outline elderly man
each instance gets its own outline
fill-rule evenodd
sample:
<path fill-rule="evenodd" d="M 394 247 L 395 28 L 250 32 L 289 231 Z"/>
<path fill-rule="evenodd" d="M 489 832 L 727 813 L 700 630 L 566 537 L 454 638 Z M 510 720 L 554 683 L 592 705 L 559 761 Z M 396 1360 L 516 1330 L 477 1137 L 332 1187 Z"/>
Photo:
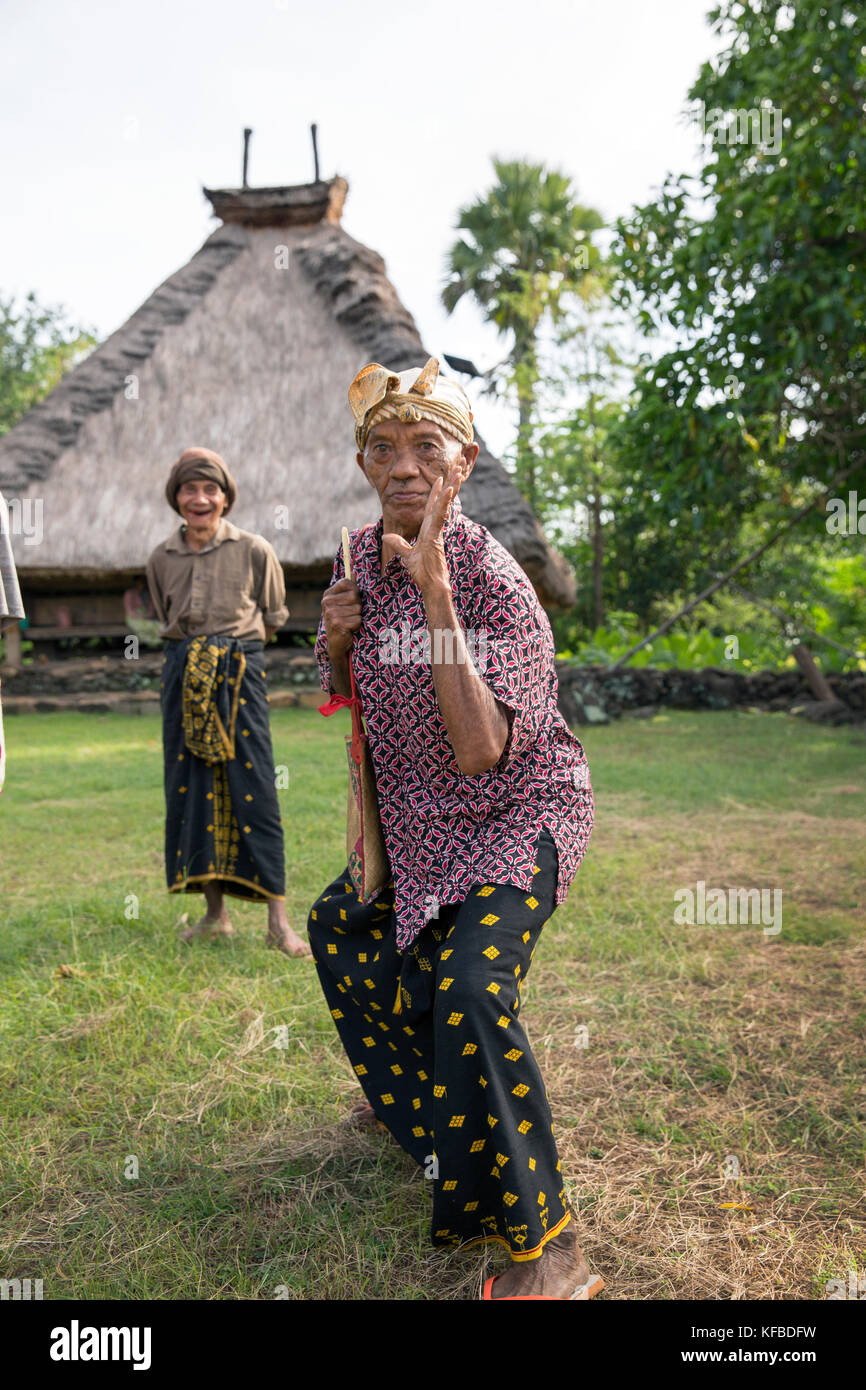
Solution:
<path fill-rule="evenodd" d="M 381 503 L 381 521 L 351 537 L 351 579 L 338 553 L 331 586 L 323 597 L 317 649 L 323 686 L 334 694 L 350 696 L 349 658 L 364 711 L 392 880 L 372 901 L 360 902 L 345 869 L 310 910 L 309 931 L 321 984 L 346 1052 L 370 1104 L 357 1112 L 362 1122 L 380 1120 L 433 1180 L 432 1241 L 448 1247 L 489 1238 L 507 1247 L 513 1261 L 507 1271 L 485 1285 L 484 1298 L 587 1298 L 602 1286 L 581 1253 L 569 1212 L 544 1084 L 519 1020 L 520 993 L 543 924 L 566 895 L 590 839 L 593 805 L 584 751 L 558 713 L 551 628 L 526 575 L 496 539 L 464 515 L 458 495 L 478 456 L 468 401 L 459 385 L 442 379 L 433 358 L 423 368 L 397 373 L 372 363 L 359 374 L 348 392 L 356 423 L 357 462 Z"/>
<path fill-rule="evenodd" d="M 272 547 L 261 537 L 238 529 L 225 518 L 237 498 L 237 487 L 223 459 L 207 448 L 186 449 L 171 469 L 165 493 L 183 523 L 151 553 L 147 567 L 148 588 L 167 643 L 162 693 L 166 803 L 166 873 L 170 892 L 203 892 L 206 914 L 182 935 L 185 940 L 233 933 L 223 894 L 268 904 L 268 942 L 291 956 L 310 956 L 309 948 L 288 925 L 285 906 L 283 834 L 278 805 L 266 694 L 263 645 L 287 620 L 284 577 Z"/>

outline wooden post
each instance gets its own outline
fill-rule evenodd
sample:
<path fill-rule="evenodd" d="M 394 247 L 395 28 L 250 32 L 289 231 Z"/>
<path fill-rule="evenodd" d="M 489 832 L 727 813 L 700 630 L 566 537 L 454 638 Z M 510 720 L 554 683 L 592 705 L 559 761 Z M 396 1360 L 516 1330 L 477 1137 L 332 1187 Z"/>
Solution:
<path fill-rule="evenodd" d="M 313 150 L 314 164 L 314 181 L 319 183 L 320 179 L 319 158 L 317 140 L 317 123 L 311 124 L 311 133 Z"/>
<path fill-rule="evenodd" d="M 15 621 L 2 633 L 5 640 L 5 666 L 9 667 L 20 668 L 22 662 L 21 633 L 19 622 Z"/>
<path fill-rule="evenodd" d="M 248 187 L 248 170 L 249 148 L 251 136 L 253 132 L 251 128 L 245 128 L 243 133 L 244 137 L 243 163 L 242 170 L 242 185 L 244 188 Z"/>

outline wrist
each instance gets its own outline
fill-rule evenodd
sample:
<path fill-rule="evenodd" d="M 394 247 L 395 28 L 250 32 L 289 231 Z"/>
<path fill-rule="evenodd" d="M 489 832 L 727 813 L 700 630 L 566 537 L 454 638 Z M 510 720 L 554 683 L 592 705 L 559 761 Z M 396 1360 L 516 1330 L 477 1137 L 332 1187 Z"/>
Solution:
<path fill-rule="evenodd" d="M 453 593 L 450 583 L 450 579 L 446 578 L 427 582 L 421 587 L 422 598 L 426 607 L 428 604 L 435 605 L 450 602 L 453 598 Z"/>

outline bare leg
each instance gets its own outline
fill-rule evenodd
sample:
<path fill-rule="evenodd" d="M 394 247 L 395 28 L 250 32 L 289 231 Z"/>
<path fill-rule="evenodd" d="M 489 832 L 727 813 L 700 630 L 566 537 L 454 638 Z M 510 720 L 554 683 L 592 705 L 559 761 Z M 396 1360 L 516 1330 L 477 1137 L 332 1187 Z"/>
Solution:
<path fill-rule="evenodd" d="M 284 900 L 269 899 L 268 904 L 268 920 L 267 943 L 291 957 L 312 959 L 311 947 L 299 937 L 289 925 Z"/>
<path fill-rule="evenodd" d="M 577 1241 L 577 1235 L 570 1222 L 563 1231 L 547 1243 L 538 1259 L 524 1262 L 512 1262 L 508 1270 L 496 1278 L 491 1293 L 493 1298 L 515 1295 L 541 1294 L 553 1298 L 568 1300 L 577 1285 L 583 1284 L 590 1278 L 590 1269 Z"/>
<path fill-rule="evenodd" d="M 183 941 L 190 942 L 196 939 L 207 939 L 213 936 L 227 936 L 233 934 L 233 927 L 228 913 L 225 907 L 222 889 L 217 882 L 208 882 L 203 885 L 203 891 L 206 903 L 206 912 L 195 925 L 189 927 L 180 935 Z"/>

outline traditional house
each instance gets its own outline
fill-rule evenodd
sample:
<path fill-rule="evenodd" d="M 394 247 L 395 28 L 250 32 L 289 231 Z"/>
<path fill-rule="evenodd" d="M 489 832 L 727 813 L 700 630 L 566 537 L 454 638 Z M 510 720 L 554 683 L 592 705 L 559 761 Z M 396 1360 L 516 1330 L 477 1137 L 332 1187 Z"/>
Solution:
<path fill-rule="evenodd" d="M 184 447 L 201 443 L 224 455 L 240 483 L 232 520 L 272 541 L 286 574 L 291 631 L 313 631 L 343 525 L 357 527 L 377 517 L 376 499 L 357 467 L 346 388 L 359 367 L 372 359 L 402 370 L 427 360 L 415 323 L 389 282 L 381 257 L 350 237 L 340 224 L 348 183 L 336 178 L 299 186 L 204 191 L 221 223 L 190 262 L 164 282 L 129 320 L 61 381 L 0 443 L 0 486 L 25 524 L 13 544 L 33 640 L 124 634 L 128 629 L 123 595 L 142 585 L 147 555 L 173 526 L 162 490 L 169 465 Z M 482 442 L 479 462 L 461 494 L 467 513 L 490 529 L 522 564 L 546 606 L 567 606 L 574 600 L 574 579 L 563 558 L 548 545 L 522 496 Z"/>

